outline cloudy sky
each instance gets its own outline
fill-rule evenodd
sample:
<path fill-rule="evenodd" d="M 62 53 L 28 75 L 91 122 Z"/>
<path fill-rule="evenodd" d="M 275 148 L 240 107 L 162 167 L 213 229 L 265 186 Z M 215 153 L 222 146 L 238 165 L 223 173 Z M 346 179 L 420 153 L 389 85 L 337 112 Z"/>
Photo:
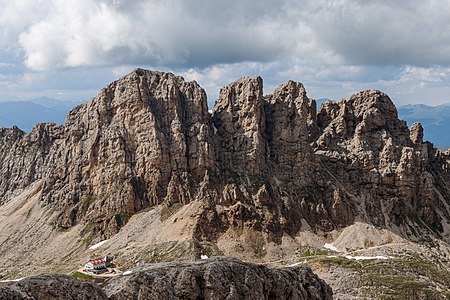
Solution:
<path fill-rule="evenodd" d="M 261 75 L 265 83 L 265 93 L 271 93 L 274 87 L 290 79 L 304 83 L 310 97 L 318 99 L 328 97 L 333 99 L 346 98 L 358 91 L 371 88 L 386 91 L 397 104 L 422 103 L 433 105 L 450 102 L 450 1 L 446 0 L 271 0 L 69 0 L 0 0 L 0 101 L 21 100 L 44 96 L 68 100 L 86 101 L 93 97 L 103 86 L 138 67 L 176 72 L 189 80 L 196 80 L 207 90 L 210 101 L 214 101 L 221 87 L 244 75 Z"/>

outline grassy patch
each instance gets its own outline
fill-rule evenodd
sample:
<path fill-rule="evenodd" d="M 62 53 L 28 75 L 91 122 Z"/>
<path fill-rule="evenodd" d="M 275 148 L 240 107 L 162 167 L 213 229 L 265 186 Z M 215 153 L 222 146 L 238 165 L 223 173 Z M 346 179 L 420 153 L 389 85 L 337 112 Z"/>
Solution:
<path fill-rule="evenodd" d="M 72 277 L 83 281 L 92 281 L 94 277 L 90 275 L 79 272 L 75 272 L 71 274 Z"/>
<path fill-rule="evenodd" d="M 369 274 L 363 277 L 372 290 L 379 292 L 382 291 L 382 295 L 378 294 L 381 299 L 444 299 L 448 298 L 444 294 L 430 288 L 428 283 L 418 281 L 413 279 L 413 276 L 399 276 L 391 275 Z"/>
<path fill-rule="evenodd" d="M 358 261 L 353 259 L 349 259 L 344 257 L 324 257 L 317 260 L 321 262 L 321 263 L 328 264 L 335 264 L 340 266 L 340 267 L 352 269 L 361 269 L 363 266 L 363 261 Z"/>
<path fill-rule="evenodd" d="M 333 272 L 342 272 L 342 274 L 348 274 L 358 279 L 355 282 L 355 287 L 352 293 L 358 294 L 363 299 L 450 299 L 450 275 L 447 269 L 441 262 L 432 260 L 424 256 L 413 252 L 405 253 L 400 257 L 392 258 L 385 260 L 369 259 L 371 260 L 356 260 L 339 257 L 313 256 L 303 258 L 312 269 L 321 270 L 333 270 Z M 314 254 L 304 251 L 308 254 Z"/>
<path fill-rule="evenodd" d="M 329 255 L 329 252 L 325 250 L 317 248 L 309 247 L 303 247 L 305 248 L 301 248 L 298 254 L 298 257 L 302 258 L 320 256 L 324 256 Z"/>

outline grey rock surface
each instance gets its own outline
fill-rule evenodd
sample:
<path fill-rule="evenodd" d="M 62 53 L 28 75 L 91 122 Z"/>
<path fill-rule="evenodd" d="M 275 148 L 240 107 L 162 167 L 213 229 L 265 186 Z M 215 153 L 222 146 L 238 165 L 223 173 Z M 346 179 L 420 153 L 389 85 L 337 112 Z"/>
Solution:
<path fill-rule="evenodd" d="M 308 299 L 312 300 L 327 299 L 332 299 L 332 289 L 308 269 L 303 267 L 279 268 L 270 269 L 264 266 L 247 263 L 228 257 L 215 257 L 210 259 L 193 262 L 166 263 L 142 266 L 131 270 L 131 274 L 117 277 L 108 282 L 105 289 L 110 299 L 114 300 L 137 299 L 166 299 L 170 300 L 181 299 L 291 299 Z"/>
<path fill-rule="evenodd" d="M 8 283 L 0 285 L 0 299 L 17 300 L 92 300 L 104 300 L 108 299 L 105 293 L 101 288 L 94 284 L 86 283 L 68 276 L 48 274 L 45 274 L 26 278 L 17 282 Z"/>
<path fill-rule="evenodd" d="M 300 267 L 269 269 L 263 266 L 246 263 L 227 257 L 217 257 L 206 260 L 191 262 L 165 263 L 141 266 L 132 270 L 130 275 L 122 275 L 109 280 L 103 290 L 97 285 L 83 282 L 68 276 L 46 274 L 27 278 L 17 282 L 0 285 L 0 299 L 19 300 L 54 300 L 52 299 L 79 300 L 90 299 L 95 300 L 142 299 L 164 299 L 168 300 L 183 299 L 278 299 L 294 299 L 327 300 L 332 299 L 332 290 L 325 282 L 317 277 L 310 269 Z"/>

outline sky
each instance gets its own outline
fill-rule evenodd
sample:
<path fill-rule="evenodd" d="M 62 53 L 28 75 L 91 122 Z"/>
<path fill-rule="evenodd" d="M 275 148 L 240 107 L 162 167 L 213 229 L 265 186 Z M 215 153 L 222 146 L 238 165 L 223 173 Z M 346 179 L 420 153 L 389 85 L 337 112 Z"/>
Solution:
<path fill-rule="evenodd" d="M 450 102 L 450 0 L 271 0 L 104 0 L 0 0 L 0 101 L 23 100 L 44 96 L 63 100 L 86 101 L 95 96 L 102 87 L 139 67 L 176 73 L 188 80 L 196 80 L 207 92 L 210 103 L 214 103 L 220 88 L 243 76 L 261 76 L 264 80 L 264 92 L 269 95 L 276 86 L 290 80 L 303 82 L 310 98 L 329 98 L 337 100 L 349 97 L 360 90 L 377 89 L 387 92 L 397 105 L 420 103 L 435 105 Z"/>

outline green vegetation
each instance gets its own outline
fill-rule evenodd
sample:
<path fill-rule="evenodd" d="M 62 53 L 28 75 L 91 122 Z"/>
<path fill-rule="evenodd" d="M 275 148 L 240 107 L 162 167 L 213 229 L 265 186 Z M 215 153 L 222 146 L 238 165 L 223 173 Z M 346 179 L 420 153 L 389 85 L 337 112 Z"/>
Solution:
<path fill-rule="evenodd" d="M 321 263 L 322 264 L 335 264 L 341 267 L 349 269 L 355 269 L 359 270 L 359 269 L 363 268 L 364 264 L 368 262 L 369 261 L 358 261 L 353 259 L 349 259 L 344 257 L 322 257 L 317 259 L 316 260 L 316 261 Z"/>
<path fill-rule="evenodd" d="M 431 288 L 430 287 L 429 283 L 418 281 L 414 276 L 390 275 L 368 274 L 363 277 L 366 284 L 370 286 L 370 289 L 374 295 L 378 295 L 380 299 L 420 299 L 448 299 L 445 294 Z"/>
<path fill-rule="evenodd" d="M 311 247 L 303 247 L 305 248 L 301 248 L 298 254 L 298 257 L 303 258 L 319 256 L 324 256 L 329 255 L 329 252 L 323 249 Z"/>
<path fill-rule="evenodd" d="M 306 264 L 315 269 L 335 270 L 341 268 L 343 274 L 356 274 L 361 279 L 359 288 L 364 289 L 364 295 L 370 299 L 450 299 L 450 279 L 449 272 L 441 266 L 439 261 L 433 261 L 421 255 L 414 253 L 405 253 L 404 257 L 385 260 L 370 259 L 368 260 L 360 260 L 348 259 L 344 257 L 332 257 L 324 255 L 315 255 L 317 250 L 313 248 L 310 249 L 306 248 L 300 255 L 304 255 L 303 259 L 307 261 Z M 350 273 L 343 271 L 347 269 Z"/>
<path fill-rule="evenodd" d="M 92 281 L 94 277 L 90 275 L 79 272 L 75 272 L 71 274 L 72 277 L 83 281 Z"/>

